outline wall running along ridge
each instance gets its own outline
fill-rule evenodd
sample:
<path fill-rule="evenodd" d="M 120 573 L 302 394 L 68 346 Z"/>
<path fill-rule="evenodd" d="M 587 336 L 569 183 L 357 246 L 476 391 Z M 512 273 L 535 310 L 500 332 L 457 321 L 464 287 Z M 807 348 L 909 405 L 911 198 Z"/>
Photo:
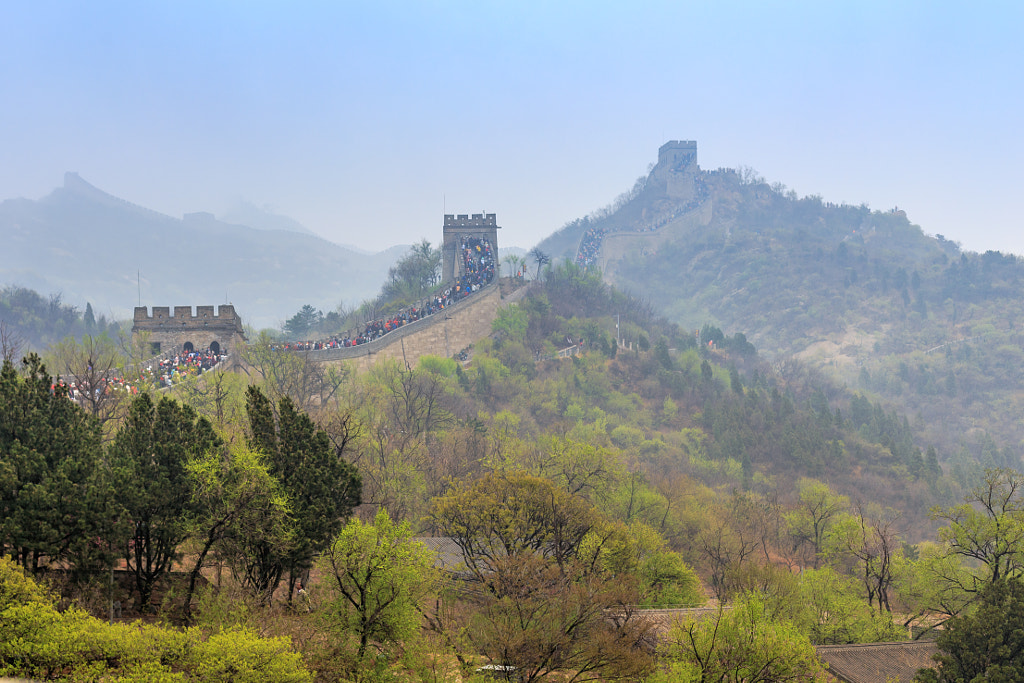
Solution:
<path fill-rule="evenodd" d="M 496 281 L 480 291 L 453 305 L 428 317 L 405 325 L 376 340 L 354 347 L 309 351 L 309 357 L 318 362 L 338 364 L 346 363 L 360 372 L 366 371 L 381 358 L 390 358 L 414 368 L 421 356 L 430 355 L 449 358 L 478 340 L 489 336 L 499 308 L 507 302 L 503 301 L 499 285 Z"/>

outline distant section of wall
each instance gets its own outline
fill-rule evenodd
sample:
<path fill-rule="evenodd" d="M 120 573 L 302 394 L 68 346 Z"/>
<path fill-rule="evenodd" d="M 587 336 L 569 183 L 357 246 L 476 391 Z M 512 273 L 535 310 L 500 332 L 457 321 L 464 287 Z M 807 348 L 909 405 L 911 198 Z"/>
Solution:
<path fill-rule="evenodd" d="M 697 141 L 670 141 L 659 147 L 659 162 L 651 174 L 656 178 L 665 182 L 666 192 L 668 196 L 683 202 L 692 201 L 696 195 L 696 175 L 699 171 L 697 160 Z"/>
<path fill-rule="evenodd" d="M 492 324 L 503 302 L 499 285 L 495 283 L 451 306 L 428 317 L 406 325 L 372 342 L 354 347 L 316 351 L 310 352 L 310 358 L 319 362 L 332 363 L 348 363 L 360 371 L 368 370 L 374 363 L 383 358 L 391 358 L 414 367 L 421 356 L 428 355 L 450 357 L 475 342 L 490 335 Z"/>
<path fill-rule="evenodd" d="M 648 232 L 633 232 L 625 231 L 610 233 L 604 236 L 597 264 L 606 280 L 612 283 L 619 262 L 629 254 L 648 255 L 654 253 L 664 244 L 683 239 L 697 228 L 708 225 L 711 221 L 713 213 L 712 201 L 709 197 L 698 206 L 659 228 Z"/>

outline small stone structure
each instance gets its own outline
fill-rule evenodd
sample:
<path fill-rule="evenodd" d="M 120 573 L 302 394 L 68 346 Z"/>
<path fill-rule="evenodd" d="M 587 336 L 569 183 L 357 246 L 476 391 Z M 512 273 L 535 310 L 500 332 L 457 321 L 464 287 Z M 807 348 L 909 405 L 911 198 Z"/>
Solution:
<path fill-rule="evenodd" d="M 215 314 L 215 306 L 197 306 L 194 314 L 191 306 L 175 306 L 172 313 L 170 307 L 153 307 L 151 316 L 146 307 L 135 307 L 134 312 L 133 338 L 137 339 L 143 334 L 151 344 L 155 355 L 169 350 L 200 351 L 209 348 L 218 353 L 227 353 L 246 340 L 241 319 L 236 313 L 233 305 L 219 305 Z"/>
<path fill-rule="evenodd" d="M 463 237 L 474 237 L 489 240 L 496 259 L 498 252 L 496 213 L 465 215 L 444 214 L 443 227 L 442 262 L 441 282 L 452 282 L 461 275 L 460 269 L 462 265 L 461 252 L 461 245 Z M 499 264 L 495 264 L 497 277 Z"/>

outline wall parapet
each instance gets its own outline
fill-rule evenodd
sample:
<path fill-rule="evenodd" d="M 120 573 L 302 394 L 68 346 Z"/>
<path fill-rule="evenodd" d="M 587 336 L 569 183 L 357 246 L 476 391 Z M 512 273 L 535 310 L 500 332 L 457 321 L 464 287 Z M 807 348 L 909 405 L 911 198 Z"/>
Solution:
<path fill-rule="evenodd" d="M 456 227 L 467 227 L 471 228 L 478 227 L 497 228 L 496 219 L 496 214 L 492 213 L 486 214 L 472 214 L 471 216 L 466 214 L 444 214 L 444 222 L 443 227 L 447 228 Z"/>
<path fill-rule="evenodd" d="M 158 322 L 163 321 L 186 322 L 203 321 L 228 323 L 233 324 L 237 323 L 241 328 L 241 321 L 233 305 L 224 304 L 219 306 L 196 306 L 194 312 L 192 306 L 176 306 L 172 307 L 164 306 L 154 306 L 150 315 L 148 306 L 134 307 L 134 322 Z"/>

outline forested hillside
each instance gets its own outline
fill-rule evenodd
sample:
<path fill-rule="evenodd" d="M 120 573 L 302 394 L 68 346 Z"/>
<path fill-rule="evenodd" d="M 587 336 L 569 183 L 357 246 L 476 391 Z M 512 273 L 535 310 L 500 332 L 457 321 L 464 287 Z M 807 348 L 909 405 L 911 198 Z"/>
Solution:
<path fill-rule="evenodd" d="M 45 298 L 37 292 L 26 288 L 9 286 L 0 288 L 0 328 L 5 348 L 17 352 L 32 350 L 40 351 L 61 341 L 68 336 L 77 338 L 87 334 L 98 335 L 107 333 L 115 337 L 120 325 L 101 314 L 95 315 L 91 303 L 87 303 L 84 310 L 63 300 L 59 293 Z"/>
<path fill-rule="evenodd" d="M 506 307 L 467 361 L 427 357 L 414 368 L 383 361 L 364 375 L 316 364 L 309 353 L 254 343 L 242 351 L 246 374 L 215 371 L 180 379 L 171 392 L 110 395 L 123 406 L 103 421 L 70 401 L 37 358 L 5 365 L 0 381 L 1 547 L 24 572 L 53 575 L 65 597 L 106 618 L 117 600 L 120 621 L 159 613 L 170 631 L 110 630 L 77 611 L 57 617 L 45 595 L 8 587 L 3 623 L 33 634 L 0 651 L 0 672 L 44 678 L 94 670 L 116 678 L 140 670 L 229 681 L 231 667 L 254 667 L 263 680 L 366 680 L 371 668 L 384 680 L 471 680 L 480 665 L 514 666 L 522 680 L 590 670 L 602 679 L 666 681 L 732 666 L 765 666 L 776 675 L 821 673 L 811 645 L 901 639 L 962 613 L 1001 578 L 1021 573 L 1024 555 L 1012 538 L 1024 526 L 1019 499 L 1024 480 L 1007 470 L 946 472 L 902 416 L 796 366 L 772 367 L 742 335 L 707 325 L 694 337 L 575 265 L 551 268 L 518 304 Z M 692 607 L 711 600 L 732 606 L 703 620 L 661 627 L 645 608 Z M 299 659 L 245 659 L 249 651 L 295 651 Z M 950 506 L 960 500 L 1005 500 L 1005 505 L 979 509 Z M 25 586 L 12 565 L 0 565 L 2 586 Z M 243 644 L 233 660 L 224 651 L 227 636 Z M 67 644 L 50 655 L 34 638 Z M 972 554 L 977 547 L 999 549 L 997 556 Z"/>
<path fill-rule="evenodd" d="M 589 233 L 605 234 L 605 254 L 595 258 L 593 268 L 603 265 L 611 282 L 647 301 L 672 320 L 693 331 L 707 324 L 745 333 L 765 358 L 779 365 L 796 358 L 854 391 L 859 391 L 908 416 L 914 434 L 938 448 L 940 460 L 952 463 L 1019 464 L 1024 427 L 1017 418 L 1024 406 L 1023 341 L 1019 328 L 1024 312 L 1024 263 L 1011 254 L 964 252 L 940 235 L 928 236 L 899 210 L 873 211 L 864 206 L 836 205 L 814 196 L 801 198 L 780 184 L 769 185 L 751 171 L 701 171 L 695 180 L 704 199 L 691 213 L 707 210 L 710 218 L 652 228 L 651 215 L 671 215 L 678 203 L 652 183 L 657 171 L 605 211 L 568 225 L 540 248 L 572 255 Z M 607 251 L 608 235 L 627 235 L 616 238 L 614 254 Z"/>

